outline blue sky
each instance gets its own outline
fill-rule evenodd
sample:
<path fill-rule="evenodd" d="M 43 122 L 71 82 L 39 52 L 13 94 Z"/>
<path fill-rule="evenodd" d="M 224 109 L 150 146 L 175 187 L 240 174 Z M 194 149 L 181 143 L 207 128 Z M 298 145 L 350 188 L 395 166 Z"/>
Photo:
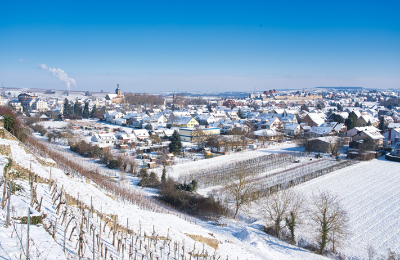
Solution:
<path fill-rule="evenodd" d="M 76 81 L 77 87 L 71 85 L 71 90 L 112 91 L 118 82 L 124 91 L 156 93 L 162 91 L 246 91 L 270 89 L 303 88 L 322 86 L 358 86 L 370 88 L 400 88 L 400 1 L 125 1 L 3 1 L 0 23 L 0 79 L 6 87 L 27 87 L 65 89 L 66 84 L 48 71 L 37 69 L 39 63 L 49 67 L 63 70 L 68 76 Z"/>

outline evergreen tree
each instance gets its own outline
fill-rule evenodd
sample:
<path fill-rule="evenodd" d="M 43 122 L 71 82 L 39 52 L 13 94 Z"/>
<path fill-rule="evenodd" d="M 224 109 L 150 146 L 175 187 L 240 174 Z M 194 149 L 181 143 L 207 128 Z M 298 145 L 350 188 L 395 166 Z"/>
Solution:
<path fill-rule="evenodd" d="M 308 108 L 304 103 L 301 107 L 301 111 L 305 111 L 309 112 L 309 109 Z"/>
<path fill-rule="evenodd" d="M 367 126 L 372 126 L 372 124 L 370 120 L 369 120 L 367 124 Z"/>
<path fill-rule="evenodd" d="M 82 111 L 79 101 L 78 103 L 78 99 L 76 99 L 74 106 L 74 115 L 76 116 L 80 116 L 82 115 Z"/>
<path fill-rule="evenodd" d="M 345 121 L 341 115 L 337 114 L 333 114 L 331 117 L 331 118 L 333 122 L 344 123 Z"/>
<path fill-rule="evenodd" d="M 386 132 L 386 128 L 385 121 L 383 116 L 381 116 L 380 119 L 379 125 L 379 129 L 384 133 Z"/>
<path fill-rule="evenodd" d="M 90 111 L 90 116 L 91 118 L 95 118 L 95 117 L 97 113 L 97 109 L 96 105 L 94 105 L 91 112 Z"/>
<path fill-rule="evenodd" d="M 182 146 L 182 144 L 180 136 L 176 130 L 175 130 L 172 136 L 171 141 L 169 145 L 169 149 L 171 153 L 173 153 L 180 154 Z"/>
<path fill-rule="evenodd" d="M 166 182 L 166 167 L 164 164 L 163 167 L 161 179 L 161 183 L 164 185 Z"/>
<path fill-rule="evenodd" d="M 85 102 L 84 108 L 82 113 L 82 117 L 85 118 L 89 118 L 89 111 L 88 102 Z"/>
<path fill-rule="evenodd" d="M 7 131 L 11 132 L 13 130 L 15 121 L 13 116 L 12 116 L 8 114 L 4 114 L 2 115 L 3 117 L 3 121 L 4 127 Z"/>
<path fill-rule="evenodd" d="M 72 115 L 72 111 L 71 106 L 69 103 L 68 99 L 66 97 L 64 101 L 63 114 L 65 116 L 70 116 Z"/>
<path fill-rule="evenodd" d="M 242 108 L 239 108 L 238 115 L 238 116 L 240 119 L 244 119 L 243 113 L 241 109 Z"/>
<path fill-rule="evenodd" d="M 352 111 L 349 115 L 349 116 L 345 121 L 345 123 L 347 127 L 349 130 L 352 129 L 357 126 L 357 115 Z"/>

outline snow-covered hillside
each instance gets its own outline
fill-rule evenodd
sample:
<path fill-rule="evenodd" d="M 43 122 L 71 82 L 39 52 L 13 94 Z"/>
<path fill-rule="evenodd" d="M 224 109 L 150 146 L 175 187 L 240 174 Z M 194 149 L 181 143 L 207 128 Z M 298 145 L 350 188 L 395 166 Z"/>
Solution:
<path fill-rule="evenodd" d="M 260 230 L 262 225 L 230 220 L 225 220 L 227 226 L 216 226 L 211 223 L 189 217 L 172 210 L 165 210 L 165 214 L 142 209 L 140 206 L 117 200 L 112 196 L 101 190 L 92 181 L 82 178 L 70 178 L 61 170 L 44 166 L 39 162 L 37 157 L 27 152 L 25 148 L 16 141 L 1 139 L 1 145 L 10 145 L 11 154 L 15 163 L 26 169 L 31 169 L 33 173 L 44 179 L 50 179 L 54 181 L 54 185 L 49 189 L 48 183 L 36 183 L 37 199 L 44 198 L 40 213 L 47 214 L 43 224 L 32 228 L 32 235 L 35 245 L 43 243 L 50 247 L 46 249 L 42 246 L 42 255 L 48 253 L 47 259 L 63 259 L 59 256 L 64 240 L 64 231 L 66 223 L 62 221 L 62 214 L 56 212 L 57 202 L 56 195 L 62 193 L 73 199 L 78 199 L 86 206 L 93 205 L 96 212 L 109 215 L 118 215 L 118 226 L 123 227 L 127 226 L 136 234 L 132 237 L 121 232 L 118 236 L 125 243 L 125 259 L 128 259 L 129 251 L 132 247 L 138 250 L 135 254 L 141 255 L 146 254 L 144 247 L 139 248 L 138 239 L 145 241 L 144 232 L 149 236 L 155 232 L 158 236 L 169 237 L 172 244 L 168 245 L 163 244 L 165 250 L 173 250 L 175 243 L 180 249 L 180 255 L 184 246 L 186 259 L 190 259 L 189 252 L 200 253 L 207 251 L 209 256 L 216 255 L 222 258 L 237 259 L 325 259 L 319 256 L 271 237 Z M 67 234 L 72 237 L 70 242 L 67 237 L 65 258 L 70 259 L 77 259 L 77 251 L 78 237 L 83 235 L 86 247 L 83 254 L 88 258 L 92 256 L 91 231 L 83 226 L 81 231 L 79 224 L 83 213 L 70 202 L 67 215 L 69 219 L 73 218 L 72 223 L 67 230 Z M 24 245 L 16 241 L 10 244 L 11 231 L 0 226 L 0 252 L 5 252 L 5 259 L 19 259 Z M 30 186 L 28 181 L 19 179 L 15 181 L 23 187 L 23 191 L 15 193 L 12 197 L 12 208 L 25 212 L 30 201 Z M 112 255 L 113 259 L 122 259 L 121 248 L 112 245 L 112 233 L 108 224 L 106 229 L 102 230 L 101 243 L 108 246 L 108 255 Z M 218 241 L 218 250 L 192 239 L 193 235 L 200 236 L 207 239 Z M 100 229 L 99 225 L 105 225 L 105 221 L 99 221 L 96 213 L 89 220 L 97 235 Z M 138 195 L 148 196 L 140 190 L 142 189 L 127 183 L 128 187 L 136 191 Z M 158 256 L 162 259 L 167 259 L 165 252 L 162 258 L 160 250 L 156 251 L 152 249 L 153 257 Z M 1 210 L 0 221 L 4 223 L 4 210 Z M 52 231 L 56 229 L 55 240 L 52 241 Z M 61 212 L 65 211 L 65 204 L 61 204 Z M 49 234 L 44 230 L 43 226 L 49 228 Z M 16 197 L 20 203 L 14 203 Z M 34 250 L 31 254 L 38 254 Z M 171 254 L 169 259 L 174 259 Z M 84 214 L 87 216 L 87 209 Z M 97 252 L 96 257 L 101 253 Z M 55 224 L 57 228 L 53 229 Z M 100 250 L 104 253 L 104 249 Z"/>

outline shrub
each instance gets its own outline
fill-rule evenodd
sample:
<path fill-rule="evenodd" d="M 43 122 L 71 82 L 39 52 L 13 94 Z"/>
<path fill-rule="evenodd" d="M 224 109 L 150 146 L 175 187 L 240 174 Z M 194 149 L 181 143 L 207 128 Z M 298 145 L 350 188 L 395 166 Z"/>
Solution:
<path fill-rule="evenodd" d="M 17 116 L 15 114 L 13 110 L 8 107 L 0 106 L 0 113 L 4 118 L 4 128 L 12 134 L 18 139 L 22 142 L 24 142 L 27 138 L 30 132 L 28 130 L 21 122 Z"/>
<path fill-rule="evenodd" d="M 166 182 L 162 186 L 160 190 L 160 199 L 169 204 L 177 209 L 182 211 L 196 216 L 209 217 L 217 217 L 226 214 L 227 210 L 220 202 L 216 200 L 211 196 L 205 197 L 195 193 L 185 190 L 193 188 L 197 186 L 197 182 L 193 181 L 189 185 L 183 184 L 178 184 L 169 177 Z"/>
<path fill-rule="evenodd" d="M 141 174 L 142 179 L 141 180 L 138 184 L 140 186 L 144 187 L 159 188 L 161 184 L 161 183 L 155 173 L 153 172 L 150 173 L 150 177 L 147 173 L 147 169 L 144 173 L 144 170 L 142 176 Z M 146 168 L 141 168 L 144 169 Z"/>
<path fill-rule="evenodd" d="M 120 168 L 122 164 L 120 160 L 112 159 L 112 161 L 111 159 L 107 165 L 108 168 L 111 169 L 116 169 Z"/>

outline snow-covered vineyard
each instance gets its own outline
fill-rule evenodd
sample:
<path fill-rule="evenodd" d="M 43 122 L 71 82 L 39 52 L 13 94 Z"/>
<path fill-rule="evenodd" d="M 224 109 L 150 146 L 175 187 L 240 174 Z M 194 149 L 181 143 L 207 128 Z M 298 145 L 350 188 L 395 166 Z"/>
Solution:
<path fill-rule="evenodd" d="M 94 162 L 70 152 L 61 147 L 31 139 L 26 146 L 14 139 L 0 139 L 0 167 L 5 167 L 12 157 L 12 162 L 7 181 L 13 178 L 12 195 L 8 197 L 8 186 L 2 178 L 0 190 L 6 192 L 1 201 L 4 206 L 0 211 L 0 255 L 5 259 L 26 259 L 27 249 L 27 208 L 31 209 L 29 217 L 42 220 L 31 224 L 29 230 L 29 255 L 31 259 L 140 259 L 326 259 L 321 256 L 285 242 L 267 234 L 262 230 L 266 223 L 260 205 L 264 197 L 259 195 L 259 201 L 240 210 L 238 221 L 223 217 L 217 222 L 209 222 L 184 214 L 154 199 L 155 189 L 144 189 L 137 186 L 139 178 L 129 175 L 123 180 L 117 172 L 109 170 Z M 350 238 L 341 248 L 341 253 L 349 259 L 366 259 L 368 248 L 373 247 L 377 256 L 384 256 L 388 247 L 396 253 L 399 249 L 398 197 L 399 173 L 396 163 L 383 160 L 360 163 L 328 157 L 316 158 L 311 154 L 301 152 L 292 145 L 222 156 L 206 160 L 201 168 L 198 161 L 170 166 L 167 172 L 181 182 L 187 182 L 193 179 L 199 180 L 199 194 L 207 194 L 235 182 L 235 173 L 242 171 L 251 172 L 252 181 L 256 184 L 258 195 L 270 192 L 272 186 L 277 190 L 293 187 L 307 196 L 318 190 L 329 190 L 340 195 L 341 200 L 349 213 L 351 232 Z M 299 241 L 311 243 L 313 234 L 305 223 L 296 232 Z M 8 199 L 10 197 L 10 223 L 8 227 L 3 227 L 6 223 Z M 382 171 L 378 174 L 374 173 L 376 168 Z"/>
<path fill-rule="evenodd" d="M 126 182 L 117 182 L 119 188 L 111 189 L 101 187 L 105 182 L 95 183 L 96 178 L 90 179 L 63 167 L 62 155 L 71 160 L 83 160 L 67 152 L 61 153 L 56 161 L 63 170 L 54 167 L 54 161 L 39 156 L 40 151 L 32 152 L 20 142 L 13 140 L 1 139 L 2 156 L 0 167 L 4 167 L 8 162 L 7 158 L 12 158 L 12 166 L 9 171 L 7 183 L 3 179 L 0 189 L 8 191 L 8 180 L 13 179 L 13 192 L 11 196 L 5 196 L 1 201 L 6 203 L 10 197 L 10 223 L 7 228 L 1 227 L 0 233 L 1 241 L 0 248 L 1 256 L 5 259 L 26 259 L 28 233 L 27 228 L 27 211 L 29 207 L 30 218 L 41 219 L 37 223 L 31 222 L 29 229 L 29 259 L 76 259 L 80 257 L 89 259 L 105 259 L 280 259 L 321 259 L 322 257 L 267 236 L 256 228 L 226 220 L 228 227 L 218 226 L 183 214 L 159 204 L 148 198 L 147 194 Z M 135 194 L 136 200 L 124 200 L 122 195 L 118 196 L 120 189 L 129 190 Z M 0 219 L 2 226 L 6 224 L 7 206 L 1 210 Z M 86 170 L 95 171 L 95 166 L 86 164 Z M 284 250 L 273 249 L 276 244 L 282 244 Z M 249 244 L 249 240 L 255 241 L 256 247 Z M 105 178 L 109 178 L 106 173 L 102 173 Z"/>
<path fill-rule="evenodd" d="M 349 218 L 349 223 L 351 234 L 344 248 L 347 254 L 367 258 L 367 253 L 368 249 L 374 249 L 377 255 L 386 255 L 388 248 L 398 253 L 400 252 L 400 168 L 398 163 L 381 159 L 368 162 L 364 162 L 336 171 L 332 173 L 299 185 L 295 188 L 309 196 L 314 192 L 321 190 L 328 190 L 338 195 L 342 203 L 348 212 Z"/>

